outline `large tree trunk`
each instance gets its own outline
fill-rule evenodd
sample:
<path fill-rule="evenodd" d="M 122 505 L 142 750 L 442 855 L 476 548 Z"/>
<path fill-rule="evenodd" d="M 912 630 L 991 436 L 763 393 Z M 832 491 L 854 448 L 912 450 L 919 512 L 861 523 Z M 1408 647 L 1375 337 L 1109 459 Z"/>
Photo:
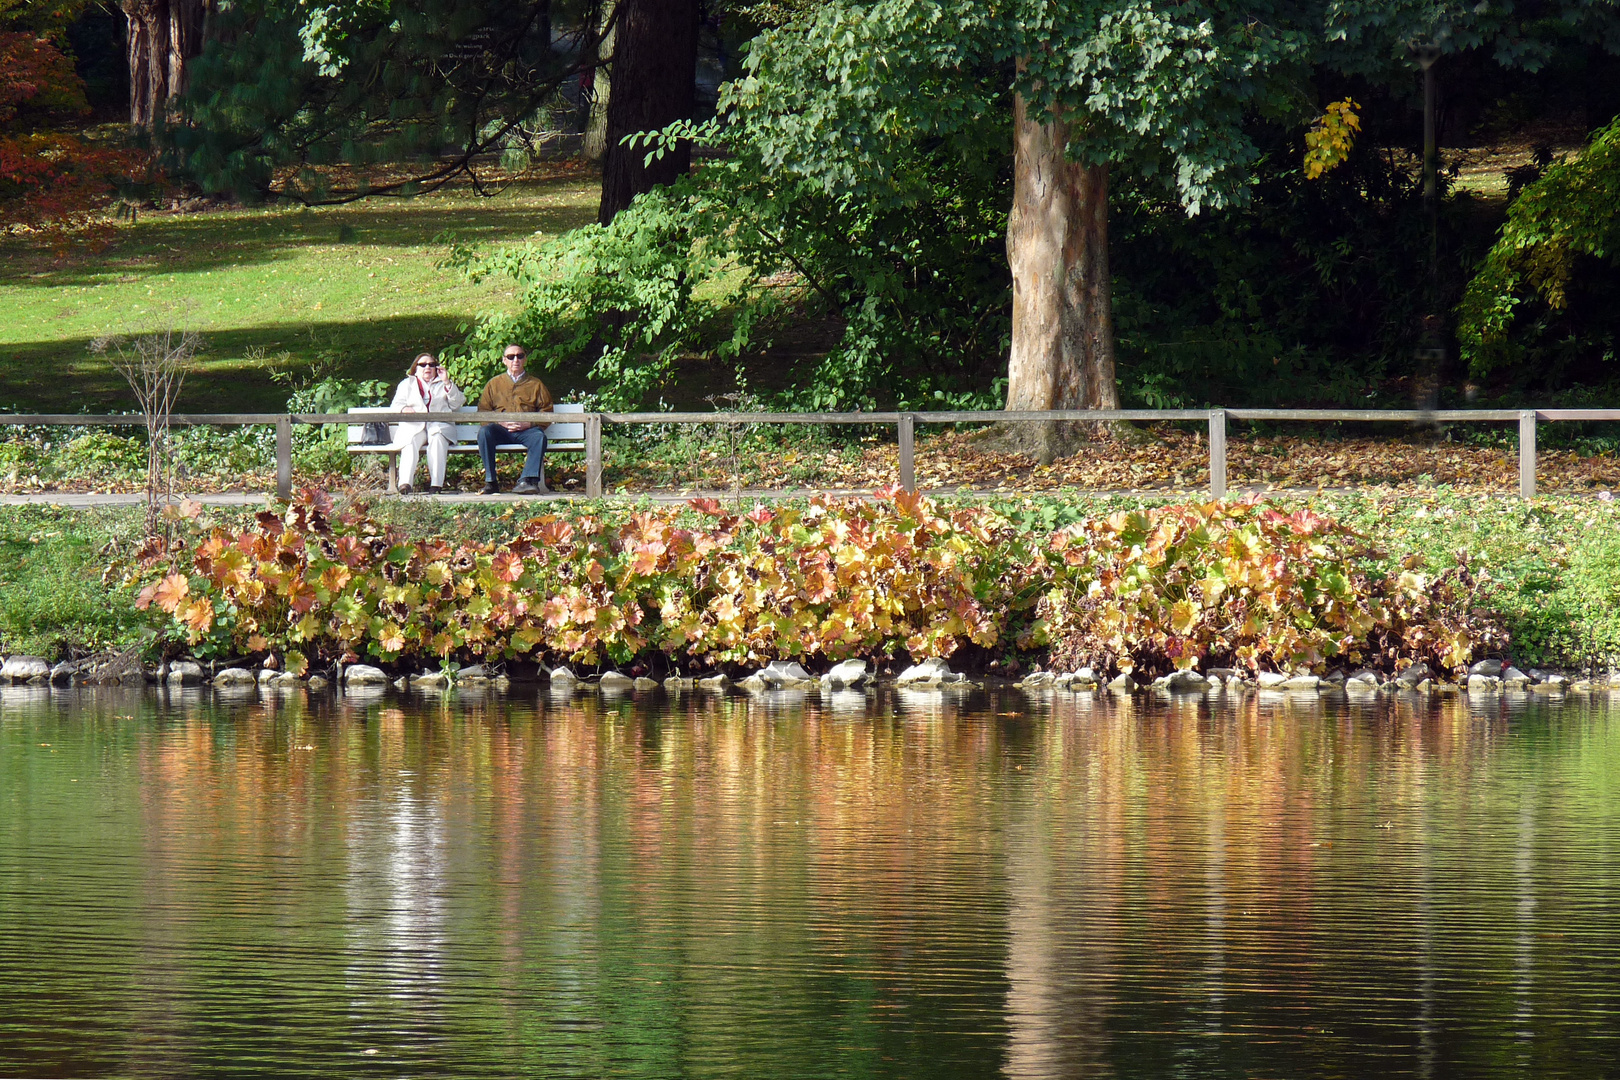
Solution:
<path fill-rule="evenodd" d="M 699 11 L 698 0 L 619 0 L 613 53 L 612 90 L 608 105 L 606 142 L 599 219 L 605 225 L 637 195 L 683 176 L 690 167 L 690 148 L 684 145 L 645 165 L 646 147 L 623 147 L 619 141 L 635 132 L 661 129 L 674 121 L 692 117 L 694 110 Z"/>
<path fill-rule="evenodd" d="M 593 162 L 601 162 L 606 155 L 607 139 L 607 111 L 611 96 L 611 71 L 609 63 L 614 50 L 616 27 L 613 22 L 614 3 L 610 0 L 602 4 L 602 26 L 607 28 L 598 48 L 599 63 L 593 69 L 589 107 L 584 128 L 581 150 L 582 156 Z"/>
<path fill-rule="evenodd" d="M 126 16 L 128 26 L 127 51 L 130 79 L 130 122 L 133 126 L 151 128 L 155 114 L 160 111 L 168 96 L 167 83 L 168 65 L 162 60 L 160 51 L 167 43 L 167 0 L 123 0 L 121 7 Z"/>
<path fill-rule="evenodd" d="M 149 129 L 169 113 L 172 101 L 185 91 L 189 79 L 188 64 L 201 52 L 214 0 L 120 0 L 128 23 L 127 53 L 130 73 L 130 121 L 132 125 Z"/>
<path fill-rule="evenodd" d="M 1107 230 L 1107 168 L 1068 161 L 1066 150 L 1072 133 L 1069 123 L 1048 115 L 1030 118 L 1022 95 L 1015 98 L 1014 196 L 1008 226 L 1008 254 L 1013 280 L 1012 336 L 1008 374 L 1007 410 L 1116 409 L 1119 403 L 1114 360 Z M 1070 452 L 1085 437 L 1084 424 L 1010 424 L 1004 440 L 1046 462 Z"/>

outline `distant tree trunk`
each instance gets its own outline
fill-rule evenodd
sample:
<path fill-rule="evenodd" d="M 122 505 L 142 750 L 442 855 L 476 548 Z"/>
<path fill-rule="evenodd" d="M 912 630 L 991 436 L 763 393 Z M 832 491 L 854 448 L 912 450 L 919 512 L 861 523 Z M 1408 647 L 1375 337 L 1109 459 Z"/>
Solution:
<path fill-rule="evenodd" d="M 120 0 L 128 25 L 127 51 L 130 76 L 130 121 L 132 125 L 149 129 L 169 112 L 172 101 L 185 91 L 189 81 L 189 63 L 201 52 L 214 0 Z"/>
<path fill-rule="evenodd" d="M 1007 410 L 1016 411 L 1059 409 L 1116 409 L 1119 405 L 1113 342 L 1107 227 L 1107 167 L 1071 162 L 1066 155 L 1072 125 L 1049 115 L 1032 119 L 1020 94 L 1014 102 L 1014 196 L 1008 224 L 1008 254 L 1013 280 L 1012 340 L 1009 359 Z M 1008 425 L 1006 440 L 1046 462 L 1068 453 L 1085 437 L 1081 424 L 1024 424 Z"/>
<path fill-rule="evenodd" d="M 167 65 L 158 61 L 154 54 L 154 43 L 167 41 L 167 6 L 165 0 L 122 0 L 121 6 L 128 23 L 127 46 L 130 80 L 130 123 L 134 126 L 151 128 L 155 110 L 167 99 Z"/>
<path fill-rule="evenodd" d="M 690 147 L 684 146 L 645 166 L 646 148 L 625 148 L 619 141 L 634 132 L 660 129 L 677 120 L 691 117 L 694 111 L 699 12 L 699 0 L 619 0 L 613 55 L 612 92 L 608 102 L 606 141 L 599 220 L 606 225 L 639 194 L 684 175 L 690 167 Z"/>
<path fill-rule="evenodd" d="M 601 162 L 606 155 L 607 137 L 607 111 L 611 96 L 611 70 L 609 66 L 614 49 L 616 28 L 612 23 L 615 5 L 613 0 L 606 0 L 602 6 L 602 26 L 607 28 L 598 48 L 599 62 L 593 70 L 590 102 L 583 135 L 581 153 L 588 161 Z"/>

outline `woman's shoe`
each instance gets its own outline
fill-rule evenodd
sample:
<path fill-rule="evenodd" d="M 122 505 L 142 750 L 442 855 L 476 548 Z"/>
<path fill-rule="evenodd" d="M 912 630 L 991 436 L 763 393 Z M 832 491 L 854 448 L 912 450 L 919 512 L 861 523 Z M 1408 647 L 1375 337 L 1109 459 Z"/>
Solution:
<path fill-rule="evenodd" d="M 399 484 L 397 489 L 399 494 L 404 495 L 409 494 L 413 492 L 413 487 L 409 482 Z"/>
<path fill-rule="evenodd" d="M 441 495 L 444 491 L 444 487 L 441 485 L 430 485 L 427 490 L 427 493 L 431 495 Z"/>

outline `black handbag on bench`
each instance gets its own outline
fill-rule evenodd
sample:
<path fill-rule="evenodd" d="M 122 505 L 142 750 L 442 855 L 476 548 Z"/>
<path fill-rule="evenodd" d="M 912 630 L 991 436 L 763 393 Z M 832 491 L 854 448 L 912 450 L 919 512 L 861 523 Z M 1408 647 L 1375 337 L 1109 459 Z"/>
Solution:
<path fill-rule="evenodd" d="M 391 442 L 389 424 L 382 422 L 367 422 L 363 426 L 360 444 L 367 446 L 377 446 L 386 445 Z"/>

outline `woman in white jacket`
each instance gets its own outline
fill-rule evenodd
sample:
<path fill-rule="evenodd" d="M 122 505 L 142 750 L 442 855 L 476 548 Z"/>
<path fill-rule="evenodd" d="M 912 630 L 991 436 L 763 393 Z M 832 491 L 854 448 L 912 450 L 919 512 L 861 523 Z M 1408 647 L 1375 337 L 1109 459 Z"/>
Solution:
<path fill-rule="evenodd" d="M 465 403 L 465 396 L 432 354 L 423 352 L 413 360 L 406 378 L 399 384 L 391 406 L 394 412 L 452 412 Z M 395 442 L 400 446 L 400 493 L 410 493 L 420 454 L 424 444 L 428 447 L 429 493 L 439 494 L 444 485 L 449 445 L 454 436 L 453 423 L 432 422 L 428 423 L 403 423 L 398 426 Z"/>

